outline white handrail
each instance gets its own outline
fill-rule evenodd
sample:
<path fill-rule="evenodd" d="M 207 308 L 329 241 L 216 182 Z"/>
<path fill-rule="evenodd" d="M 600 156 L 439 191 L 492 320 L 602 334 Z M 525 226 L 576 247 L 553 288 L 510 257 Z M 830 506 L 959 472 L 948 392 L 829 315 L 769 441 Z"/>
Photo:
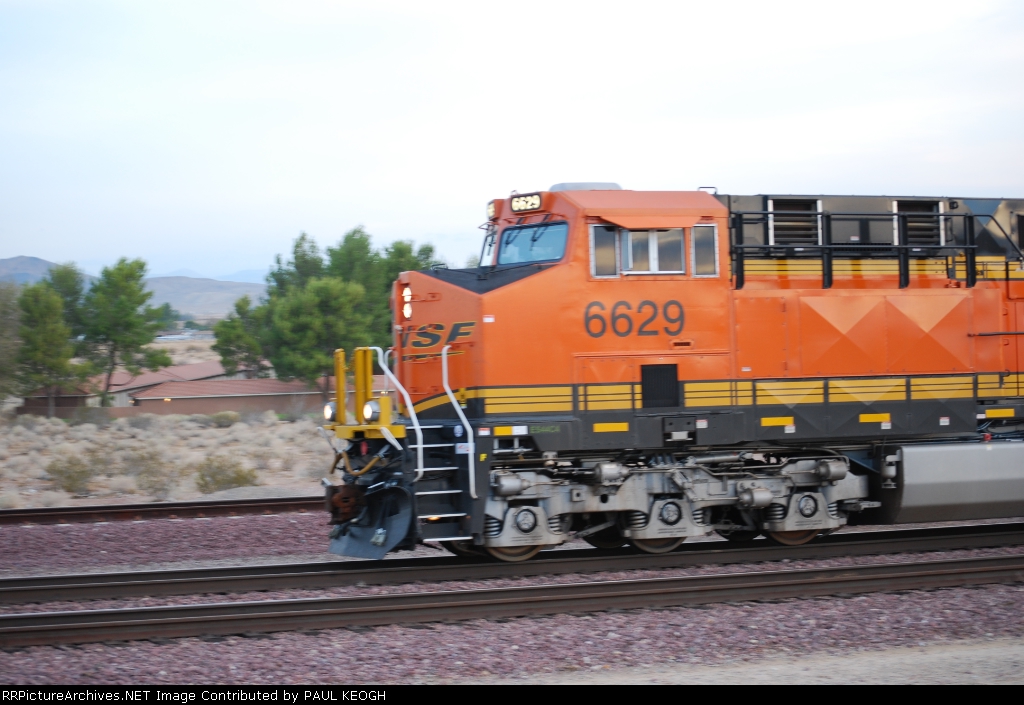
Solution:
<path fill-rule="evenodd" d="M 381 347 L 371 347 L 370 349 L 376 352 L 382 369 L 389 380 L 393 382 L 396 388 L 402 396 L 405 402 L 417 439 L 417 459 L 416 476 L 414 481 L 419 481 L 422 477 L 424 472 L 423 455 L 423 437 L 422 430 L 420 425 L 410 397 L 408 393 L 385 363 L 385 357 Z"/>
<path fill-rule="evenodd" d="M 388 349 L 390 350 L 385 351 L 384 358 L 384 365 L 389 366 L 390 362 L 390 358 L 392 354 L 392 350 Z M 390 391 L 388 385 L 389 380 L 385 375 L 385 383 L 383 391 L 386 393 Z"/>
<path fill-rule="evenodd" d="M 475 484 L 475 443 L 472 429 L 449 385 L 447 352 L 451 346 L 446 344 L 442 349 L 442 375 L 443 387 L 456 412 L 460 419 L 467 437 L 469 450 L 469 482 L 470 494 L 473 499 L 477 499 Z"/>

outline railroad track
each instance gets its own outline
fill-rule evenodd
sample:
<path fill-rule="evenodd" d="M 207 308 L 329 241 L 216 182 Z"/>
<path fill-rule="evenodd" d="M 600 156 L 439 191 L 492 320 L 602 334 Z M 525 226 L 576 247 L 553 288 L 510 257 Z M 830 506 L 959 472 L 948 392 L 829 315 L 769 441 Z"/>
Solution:
<path fill-rule="evenodd" d="M 323 562 L 242 567 L 46 576 L 0 579 L 0 604 L 168 595 L 332 587 L 359 584 L 395 584 L 419 581 L 430 582 L 609 571 L 656 569 L 789 559 L 796 560 L 1020 545 L 1024 544 L 1024 523 L 997 524 L 860 532 L 833 535 L 799 547 L 774 546 L 761 539 L 746 545 L 712 542 L 685 544 L 676 552 L 658 555 L 640 554 L 628 551 L 564 550 L 545 552 L 532 561 L 515 564 L 448 557 L 370 561 Z"/>
<path fill-rule="evenodd" d="M 0 616 L 0 647 L 9 648 L 48 644 L 183 637 L 433 622 L 599 611 L 611 609 L 661 608 L 684 605 L 948 587 L 1024 581 L 1024 556 L 906 562 L 882 565 L 769 571 L 719 575 L 626 580 L 504 588 L 456 590 L 368 596 L 140 608 Z"/>
<path fill-rule="evenodd" d="M 143 520 L 161 518 L 196 518 L 322 511 L 324 504 L 323 496 L 304 496 L 240 500 L 172 502 L 119 505 L 93 505 L 53 508 L 36 508 L 0 510 L 0 525 L 35 524 L 57 524 Z"/>

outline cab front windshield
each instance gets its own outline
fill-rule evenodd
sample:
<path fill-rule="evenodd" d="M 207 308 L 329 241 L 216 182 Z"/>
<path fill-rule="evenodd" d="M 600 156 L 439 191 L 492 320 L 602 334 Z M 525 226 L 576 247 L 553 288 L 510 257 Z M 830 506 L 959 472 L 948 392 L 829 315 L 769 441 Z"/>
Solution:
<path fill-rule="evenodd" d="M 507 228 L 502 232 L 497 261 L 498 265 L 553 261 L 560 260 L 564 254 L 569 226 L 564 222 L 546 223 Z"/>

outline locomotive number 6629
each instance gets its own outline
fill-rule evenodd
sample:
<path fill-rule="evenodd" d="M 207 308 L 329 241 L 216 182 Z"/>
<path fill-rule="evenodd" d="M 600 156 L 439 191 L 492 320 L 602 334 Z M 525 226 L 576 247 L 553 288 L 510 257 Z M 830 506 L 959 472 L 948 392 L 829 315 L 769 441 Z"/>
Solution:
<path fill-rule="evenodd" d="M 640 318 L 638 325 L 634 326 L 634 320 L 630 313 L 634 310 L 628 301 L 619 301 L 612 305 L 607 320 L 603 313 L 609 310 L 602 302 L 594 301 L 587 305 L 584 315 L 584 324 L 586 331 L 591 337 L 600 338 L 610 331 L 619 337 L 638 336 L 656 336 L 662 333 L 672 336 L 680 334 L 683 330 L 685 317 L 682 304 L 675 300 L 670 300 L 661 305 L 649 300 L 642 300 L 635 310 Z M 658 315 L 667 325 L 662 326 L 658 319 Z"/>

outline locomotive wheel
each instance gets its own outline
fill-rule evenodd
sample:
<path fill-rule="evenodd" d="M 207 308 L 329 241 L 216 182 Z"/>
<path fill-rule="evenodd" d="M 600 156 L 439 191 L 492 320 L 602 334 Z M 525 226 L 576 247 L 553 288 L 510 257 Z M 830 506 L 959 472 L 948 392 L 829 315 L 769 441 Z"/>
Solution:
<path fill-rule="evenodd" d="M 441 541 L 440 544 L 451 553 L 457 556 L 465 558 L 479 558 L 482 554 L 471 541 Z"/>
<path fill-rule="evenodd" d="M 596 548 L 603 549 L 615 549 L 626 545 L 627 541 L 616 526 L 612 526 L 590 535 L 585 536 L 583 540 Z"/>
<path fill-rule="evenodd" d="M 793 546 L 797 546 L 805 544 L 816 538 L 821 531 L 817 529 L 799 531 L 771 531 L 767 532 L 767 536 L 773 541 L 782 545 Z"/>
<path fill-rule="evenodd" d="M 486 547 L 486 552 L 493 557 L 506 562 L 520 562 L 528 560 L 540 552 L 542 546 L 537 545 L 533 546 L 495 547 Z"/>
<path fill-rule="evenodd" d="M 676 549 L 684 542 L 686 537 L 667 537 L 669 538 L 649 539 L 631 539 L 630 542 L 634 547 L 646 553 L 655 554 L 661 554 L 670 552 Z"/>

